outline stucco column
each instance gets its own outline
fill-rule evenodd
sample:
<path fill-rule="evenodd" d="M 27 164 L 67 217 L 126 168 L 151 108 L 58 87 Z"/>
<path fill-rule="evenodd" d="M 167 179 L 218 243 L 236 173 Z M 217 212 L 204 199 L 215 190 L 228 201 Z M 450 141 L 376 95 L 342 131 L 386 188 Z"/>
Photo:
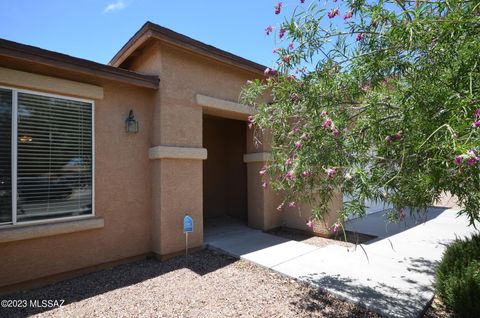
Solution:
<path fill-rule="evenodd" d="M 281 202 L 281 196 L 269 187 L 263 188 L 262 184 L 265 180 L 260 176 L 259 172 L 270 159 L 270 148 L 268 138 L 261 136 L 255 136 L 261 139 L 259 144 L 254 142 L 254 131 L 251 129 L 247 129 L 247 152 L 244 156 L 244 161 L 247 165 L 248 210 L 248 223 L 250 227 L 262 230 L 269 230 L 278 227 L 282 225 L 282 213 L 276 209 Z"/>

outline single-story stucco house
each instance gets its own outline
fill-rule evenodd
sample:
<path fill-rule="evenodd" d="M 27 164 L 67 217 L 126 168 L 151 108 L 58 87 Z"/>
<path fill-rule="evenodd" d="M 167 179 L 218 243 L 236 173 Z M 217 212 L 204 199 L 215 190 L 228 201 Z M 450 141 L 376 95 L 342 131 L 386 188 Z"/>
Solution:
<path fill-rule="evenodd" d="M 203 247 L 203 222 L 210 217 L 227 215 L 245 220 L 250 227 L 266 230 L 281 226 L 307 230 L 308 208 L 276 211 L 282 196 L 262 187 L 259 171 L 269 157 L 269 146 L 267 140 L 258 145 L 253 142 L 253 130 L 247 128 L 246 119 L 255 109 L 238 103 L 240 93 L 247 80 L 263 77 L 263 66 L 149 22 L 140 29 L 106 65 L 5 40 L 0 40 L 0 293 L 36 286 L 122 262 L 153 256 L 164 259 L 184 252 L 183 218 L 187 214 L 193 217 L 194 229 L 189 238 L 189 248 L 196 249 Z M 331 205 L 332 221 L 342 202 L 340 195 Z"/>

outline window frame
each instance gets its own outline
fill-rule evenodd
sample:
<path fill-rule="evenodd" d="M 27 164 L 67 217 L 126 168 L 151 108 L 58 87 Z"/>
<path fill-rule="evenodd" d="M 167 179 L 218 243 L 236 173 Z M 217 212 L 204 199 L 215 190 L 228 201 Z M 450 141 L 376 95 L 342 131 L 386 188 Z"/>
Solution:
<path fill-rule="evenodd" d="M 0 89 L 12 90 L 12 123 L 11 128 L 12 132 L 11 137 L 11 157 L 12 165 L 11 169 L 12 205 L 11 214 L 12 212 L 12 222 L 0 223 L 0 229 L 20 226 L 34 224 L 52 223 L 71 220 L 75 220 L 95 217 L 95 134 L 95 101 L 90 99 L 86 99 L 57 94 L 43 92 L 0 85 Z M 17 185 L 18 133 L 18 93 L 23 93 L 35 95 L 62 99 L 89 103 L 91 106 L 91 112 L 92 116 L 91 121 L 91 130 L 92 160 L 92 213 L 87 215 L 71 216 L 29 221 L 17 222 Z"/>

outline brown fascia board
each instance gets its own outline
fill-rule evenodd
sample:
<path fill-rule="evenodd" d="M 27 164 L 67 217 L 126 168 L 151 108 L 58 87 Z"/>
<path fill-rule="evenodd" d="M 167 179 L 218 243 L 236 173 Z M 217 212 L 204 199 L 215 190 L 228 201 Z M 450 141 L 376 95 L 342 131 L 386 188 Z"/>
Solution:
<path fill-rule="evenodd" d="M 74 57 L 64 54 L 43 49 L 3 39 L 0 39 L 0 57 L 7 57 L 19 60 L 22 60 L 74 72 L 90 75 L 101 78 L 127 83 L 132 85 L 154 89 L 158 89 L 160 79 L 156 76 L 144 75 L 131 71 L 118 68 L 84 59 Z"/>
<path fill-rule="evenodd" d="M 187 50 L 201 55 L 209 57 L 218 61 L 238 67 L 245 70 L 263 75 L 263 73 L 266 68 L 267 67 L 257 63 L 196 40 L 167 28 L 161 26 L 148 21 L 143 25 L 141 29 L 137 31 L 112 59 L 108 64 L 119 67 L 133 52 L 150 38 L 155 38 L 161 41 Z"/>

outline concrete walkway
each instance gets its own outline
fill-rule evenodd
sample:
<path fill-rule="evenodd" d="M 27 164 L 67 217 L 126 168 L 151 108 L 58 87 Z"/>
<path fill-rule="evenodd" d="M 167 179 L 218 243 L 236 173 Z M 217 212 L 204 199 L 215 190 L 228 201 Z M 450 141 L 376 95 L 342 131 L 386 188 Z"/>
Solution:
<path fill-rule="evenodd" d="M 323 289 L 338 296 L 363 305 L 386 316 L 397 317 L 416 317 L 420 316 L 433 296 L 433 282 L 436 263 L 440 260 L 446 244 L 457 237 L 467 236 L 474 232 L 465 218 L 456 218 L 457 210 L 432 208 L 428 215 L 428 220 L 417 225 L 415 220 L 407 220 L 407 226 L 386 227 L 380 213 L 375 213 L 364 219 L 351 221 L 348 226 L 380 237 L 372 243 L 365 244 L 355 250 L 349 250 L 343 246 L 334 245 L 319 247 L 285 239 L 249 228 L 241 223 L 229 222 L 214 225 L 205 229 L 205 242 L 209 248 L 220 250 L 227 254 L 247 260 Z"/>

